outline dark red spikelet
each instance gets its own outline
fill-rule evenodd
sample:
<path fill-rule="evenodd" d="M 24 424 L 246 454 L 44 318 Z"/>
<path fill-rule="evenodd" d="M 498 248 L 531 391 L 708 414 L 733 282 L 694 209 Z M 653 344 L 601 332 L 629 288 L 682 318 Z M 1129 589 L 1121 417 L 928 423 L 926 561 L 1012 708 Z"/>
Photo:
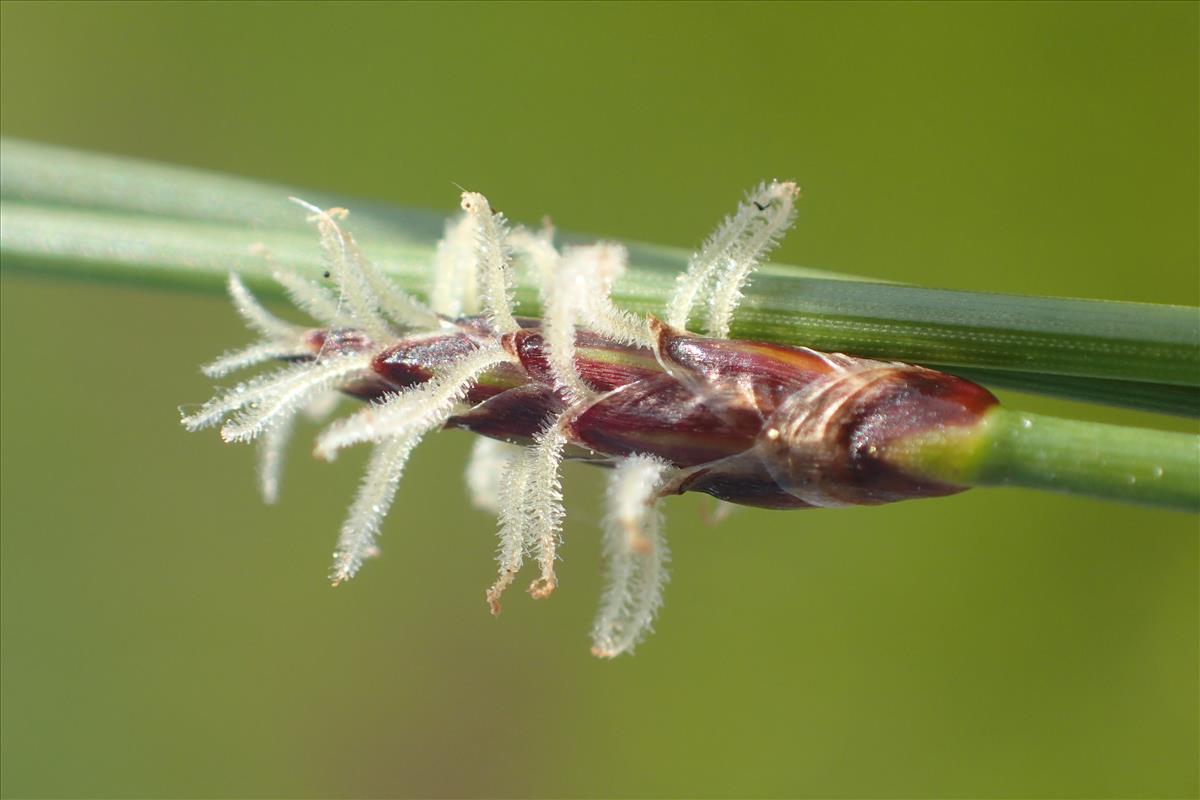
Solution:
<path fill-rule="evenodd" d="M 446 425 L 509 442 L 529 444 L 550 420 L 566 411 L 570 457 L 607 463 L 636 453 L 653 455 L 685 471 L 672 487 L 677 492 L 700 491 L 733 503 L 769 508 L 874 504 L 955 493 L 963 488 L 919 479 L 892 464 L 886 457 L 896 441 L 940 427 L 974 425 L 997 400 L 986 390 L 966 380 L 924 368 L 760 342 L 708 338 L 677 331 L 656 320 L 657 351 L 616 343 L 585 329 L 577 332 L 575 367 L 595 396 L 575 403 L 554 381 L 537 321 L 522 319 L 522 329 L 501 342 L 519 361 L 497 366 L 481 376 L 466 395 L 469 408 L 451 418 Z M 476 349 L 490 335 L 482 319 L 461 319 L 458 332 L 401 340 L 383 350 L 371 361 L 376 380 L 357 383 L 348 393 L 370 400 L 426 382 L 443 366 Z M 313 333 L 314 346 L 353 348 L 368 343 L 351 332 Z"/>

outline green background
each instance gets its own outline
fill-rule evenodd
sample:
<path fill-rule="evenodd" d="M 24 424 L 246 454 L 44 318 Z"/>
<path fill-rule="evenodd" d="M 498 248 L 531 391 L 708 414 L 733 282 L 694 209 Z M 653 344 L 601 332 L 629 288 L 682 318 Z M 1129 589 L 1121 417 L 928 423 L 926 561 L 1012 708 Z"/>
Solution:
<path fill-rule="evenodd" d="M 717 528 L 702 524 L 703 500 L 689 496 L 667 504 L 674 573 L 657 631 L 633 657 L 605 663 L 589 657 L 587 633 L 601 586 L 598 534 L 602 476 L 581 466 L 565 469 L 569 511 L 559 593 L 540 604 L 515 591 L 499 620 L 488 617 L 482 593 L 493 577 L 494 522 L 468 506 L 460 475 L 470 438 L 442 433 L 417 452 L 384 533 L 384 557 L 336 592 L 323 579 L 339 523 L 359 477 L 362 453 L 317 465 L 298 443 L 278 508 L 263 507 L 254 495 L 252 453 L 181 431 L 176 408 L 211 396 L 195 365 L 248 339 L 224 299 L 10 278 L 3 280 L 2 792 L 6 796 L 397 796 L 1193 797 L 1197 795 L 1199 568 L 1196 517 L 1013 490 L 982 490 L 943 500 L 804 514 L 744 510 Z M 535 221 L 548 212 L 565 229 L 693 247 L 748 186 L 765 177 L 794 177 L 806 189 L 799 221 L 779 260 L 932 286 L 1198 304 L 1199 6 L 1176 4 L 77 5 L 5 3 L 1 6 L 3 133 L 450 211 L 460 184 L 485 191 L 513 219 Z M 1006 396 L 1023 408 L 1195 430 L 1187 423 Z"/>

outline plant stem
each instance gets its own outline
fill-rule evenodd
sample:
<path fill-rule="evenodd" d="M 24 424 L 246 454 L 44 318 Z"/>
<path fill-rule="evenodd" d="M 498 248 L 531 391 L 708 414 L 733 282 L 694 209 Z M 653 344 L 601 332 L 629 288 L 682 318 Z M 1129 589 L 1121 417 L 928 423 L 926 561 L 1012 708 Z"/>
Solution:
<path fill-rule="evenodd" d="M 868 282 L 802 268 L 767 265 L 755 279 L 733 326 L 733 336 L 920 363 L 957 372 L 992 385 L 1193 415 L 1200 413 L 1200 314 L 1192 308 L 946 291 Z M 280 264 L 315 277 L 324 269 L 312 230 L 285 198 L 297 190 L 178 168 L 80 153 L 8 140 L 3 143 L 1 250 L 4 270 L 201 290 L 218 290 L 231 270 L 264 293 L 281 293 L 269 276 Z M 996 408 L 972 429 L 943 428 L 899 443 L 886 454 L 898 466 L 926 478 L 959 485 L 1015 485 L 1186 510 L 1200 510 L 1200 437 L 1042 417 Z M 442 226 L 437 214 L 396 209 L 315 193 L 304 195 L 321 206 L 350 206 L 354 211 L 351 226 L 368 253 L 404 290 L 427 296 L 432 256 Z M 681 249 L 631 244 L 632 266 L 613 294 L 617 302 L 636 312 L 659 313 L 688 257 Z M 535 284 L 527 277 L 516 286 L 522 313 L 539 314 Z"/>
<path fill-rule="evenodd" d="M 974 428 L 944 429 L 897 443 L 886 458 L 910 473 L 934 480 L 963 486 L 1018 486 L 1186 511 L 1200 511 L 1200 438 L 1191 434 L 1156 431 L 1063 419 L 994 407 Z"/>
<path fill-rule="evenodd" d="M 278 264 L 316 277 L 323 268 L 312 232 L 285 197 L 298 193 L 322 206 L 345 205 L 353 210 L 350 225 L 369 255 L 405 289 L 424 296 L 430 283 L 429 266 L 442 223 L 437 215 L 196 171 L 9 140 L 3 140 L 1 252 L 4 271 L 217 291 L 229 271 L 238 271 L 254 289 L 279 295 L 269 275 Z M 795 344 L 970 373 L 998 386 L 1180 414 L 1200 416 L 1200 312 L 1187 307 L 950 291 L 869 282 L 800 267 L 765 265 L 749 288 L 732 330 L 734 337 Z M 631 243 L 631 268 L 616 287 L 614 300 L 640 313 L 659 313 L 689 255 L 680 249 Z M 540 312 L 533 282 L 524 279 L 516 287 L 522 313 L 535 316 Z"/>
<path fill-rule="evenodd" d="M 976 368 L 951 367 L 945 370 L 959 376 L 994 389 L 1006 389 L 1066 398 L 1079 401 L 1099 403 L 1162 413 L 1196 417 L 1200 414 L 1200 387 L 1159 383 L 1114 380 Z"/>

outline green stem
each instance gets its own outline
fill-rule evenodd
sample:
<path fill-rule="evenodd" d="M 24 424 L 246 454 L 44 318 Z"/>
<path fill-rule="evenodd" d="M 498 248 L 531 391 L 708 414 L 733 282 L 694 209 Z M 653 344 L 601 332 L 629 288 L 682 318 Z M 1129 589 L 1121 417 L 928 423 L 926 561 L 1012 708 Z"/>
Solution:
<path fill-rule="evenodd" d="M 1200 437 L 1191 434 L 1157 431 L 1048 417 L 996 407 L 975 428 L 943 430 L 904 441 L 888 454 L 889 460 L 916 475 L 951 484 L 970 486 L 1017 486 L 1194 512 L 1200 510 Z"/>
<path fill-rule="evenodd" d="M 1078 401 L 1099 403 L 1161 413 L 1195 417 L 1200 415 L 1200 387 L 1193 386 L 1068 376 L 976 368 L 950 367 L 946 371 L 993 389 L 1005 389 L 1065 398 Z"/>
<path fill-rule="evenodd" d="M 996 386 L 1189 414 L 1200 413 L 1200 315 L 1192 308 L 946 291 L 862 281 L 801 268 L 767 265 L 752 284 L 732 331 L 736 336 L 946 367 Z M 270 274 L 279 264 L 316 277 L 324 269 L 312 230 L 286 199 L 295 189 L 177 168 L 74 152 L 8 140 L 3 143 L 1 249 L 4 270 L 216 291 L 233 270 L 260 291 L 280 293 Z M 889 455 L 898 465 L 929 478 L 961 485 L 1015 485 L 1187 510 L 1200 510 L 1200 437 L 1048 418 L 995 409 L 975 429 L 939 431 L 898 445 Z M 319 205 L 352 207 L 351 227 L 376 262 L 406 290 L 424 296 L 431 281 L 429 266 L 442 225 L 437 214 L 388 208 L 320 193 L 303 193 Z M 637 312 L 659 313 L 688 257 L 684 250 L 631 244 L 631 269 L 615 290 L 616 301 Z M 516 287 L 523 314 L 538 315 L 537 289 L 528 277 Z"/>
<path fill-rule="evenodd" d="M 441 228 L 440 215 L 381 206 L 362 201 L 185 169 L 4 139 L 2 150 L 2 214 L 0 249 L 4 271 L 218 291 L 230 269 L 240 272 L 256 290 L 279 294 L 268 275 L 278 263 L 315 276 L 323 269 L 311 229 L 285 197 L 299 193 L 317 204 L 352 208 L 350 226 L 372 258 L 405 289 L 423 296 L 430 282 L 429 265 Z M 870 282 L 799 267 L 767 264 L 753 281 L 733 326 L 733 336 L 975 372 L 994 385 L 1187 415 L 1200 415 L 1200 313 L 1187 307 L 950 291 Z M 659 313 L 689 255 L 685 250 L 631 243 L 631 268 L 613 293 L 617 302 L 636 312 Z M 517 286 L 523 314 L 539 314 L 536 288 L 528 279 Z"/>

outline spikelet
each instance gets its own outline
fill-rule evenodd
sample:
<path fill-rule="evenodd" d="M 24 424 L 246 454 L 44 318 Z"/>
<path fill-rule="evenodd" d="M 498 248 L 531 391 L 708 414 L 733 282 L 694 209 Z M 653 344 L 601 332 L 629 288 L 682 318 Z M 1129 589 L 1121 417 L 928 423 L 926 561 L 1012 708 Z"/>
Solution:
<path fill-rule="evenodd" d="M 379 534 L 411 454 L 424 436 L 453 420 L 476 385 L 526 368 L 514 347 L 521 325 L 514 314 L 513 259 L 536 282 L 545 315 L 540 324 L 555 397 L 533 408 L 546 416 L 539 432 L 519 434 L 525 447 L 481 438 L 474 448 L 466 479 L 474 504 L 499 516 L 498 576 L 485 595 L 493 613 L 526 560 L 536 561 L 539 572 L 528 588 L 534 598 L 550 596 L 558 584 L 556 569 L 565 513 L 560 476 L 563 457 L 579 455 L 573 421 L 601 396 L 581 376 L 576 343 L 578 327 L 621 347 L 652 350 L 663 361 L 651 322 L 614 305 L 612 289 L 626 268 L 626 248 L 609 242 L 557 250 L 549 224 L 541 232 L 513 229 L 481 193 L 462 193 L 463 214 L 449 221 L 436 253 L 430 307 L 403 292 L 371 264 L 342 224 L 348 212 L 291 199 L 308 212 L 337 292 L 303 276 L 280 270 L 273 275 L 295 305 L 321 327 L 311 330 L 277 318 L 260 305 L 236 276 L 230 276 L 228 289 L 236 309 L 260 341 L 225 354 L 203 369 L 214 378 L 273 360 L 288 360 L 288 365 L 234 385 L 182 419 L 189 431 L 223 423 L 221 436 L 229 442 L 259 441 L 259 486 L 267 503 L 277 500 L 284 455 L 299 413 L 318 419 L 331 412 L 339 392 L 376 397 L 375 402 L 326 428 L 317 438 L 315 455 L 331 461 L 342 448 L 366 442 L 374 446 L 367 470 L 339 534 L 330 577 L 335 586 L 355 575 L 365 560 L 377 554 Z M 659 457 L 636 453 L 613 458 L 604 521 L 604 549 L 608 559 L 608 582 L 593 629 L 593 653 L 606 659 L 630 651 L 649 631 L 662 601 L 668 554 L 658 501 L 688 473 Z M 793 221 L 796 187 L 775 181 L 755 188 L 691 259 L 664 312 L 667 323 L 685 329 L 701 298 L 706 298 L 709 335 L 725 337 L 749 275 Z M 428 376 L 399 391 L 371 393 L 386 372 L 377 357 L 426 336 L 473 344 L 422 366 Z"/>

